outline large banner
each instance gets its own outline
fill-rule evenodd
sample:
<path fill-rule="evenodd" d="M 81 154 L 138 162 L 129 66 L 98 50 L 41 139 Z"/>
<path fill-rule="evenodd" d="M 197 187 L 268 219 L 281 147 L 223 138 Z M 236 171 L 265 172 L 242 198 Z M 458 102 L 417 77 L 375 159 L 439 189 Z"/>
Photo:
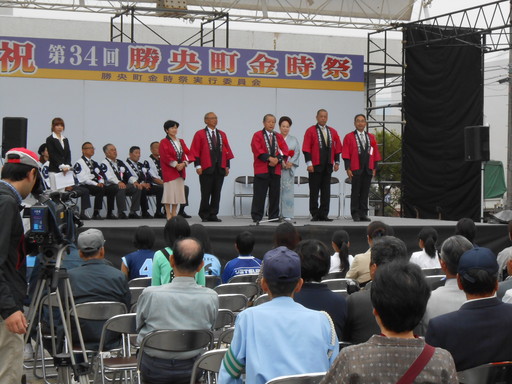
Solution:
<path fill-rule="evenodd" d="M 0 37 L 0 76 L 128 82 L 214 85 L 244 87 L 258 87 L 364 91 L 364 62 L 363 55 L 329 54 L 218 48 L 107 42 L 8 37 Z"/>

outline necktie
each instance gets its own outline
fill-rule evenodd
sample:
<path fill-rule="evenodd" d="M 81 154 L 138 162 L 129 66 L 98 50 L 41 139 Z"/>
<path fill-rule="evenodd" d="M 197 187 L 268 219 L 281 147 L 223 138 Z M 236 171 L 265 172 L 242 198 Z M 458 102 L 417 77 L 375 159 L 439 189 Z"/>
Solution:
<path fill-rule="evenodd" d="M 212 147 L 215 149 L 217 146 L 217 140 L 215 131 L 212 131 L 211 136 L 212 143 Z"/>
<path fill-rule="evenodd" d="M 275 150 L 274 141 L 274 136 L 272 133 L 268 136 L 270 136 L 270 146 L 272 154 L 274 154 Z"/>
<path fill-rule="evenodd" d="M 327 131 L 325 126 L 321 127 L 321 128 L 325 143 L 328 144 L 328 140 Z"/>

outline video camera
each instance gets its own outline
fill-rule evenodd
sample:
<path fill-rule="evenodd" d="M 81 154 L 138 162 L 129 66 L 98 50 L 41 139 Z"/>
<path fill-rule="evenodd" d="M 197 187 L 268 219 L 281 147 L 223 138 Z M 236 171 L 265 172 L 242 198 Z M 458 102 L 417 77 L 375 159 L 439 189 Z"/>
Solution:
<path fill-rule="evenodd" d="M 75 230 L 83 225 L 75 209 L 76 203 L 71 199 L 78 198 L 76 192 L 72 191 L 70 192 L 52 192 L 48 194 L 42 194 L 38 196 L 38 203 L 29 208 L 29 213 L 25 216 L 30 216 L 30 228 L 27 237 L 29 247 L 44 247 L 59 246 L 71 243 L 75 240 Z"/>

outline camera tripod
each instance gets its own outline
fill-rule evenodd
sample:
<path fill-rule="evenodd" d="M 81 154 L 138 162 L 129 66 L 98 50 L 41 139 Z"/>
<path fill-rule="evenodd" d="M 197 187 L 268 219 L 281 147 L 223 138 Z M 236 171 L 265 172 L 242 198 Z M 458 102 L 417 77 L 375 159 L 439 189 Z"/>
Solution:
<path fill-rule="evenodd" d="M 49 321 L 49 326 L 51 338 L 51 353 L 58 371 L 58 383 L 72 384 L 72 375 L 81 384 L 89 383 L 90 364 L 88 360 L 84 342 L 80 327 L 78 316 L 71 314 L 76 314 L 76 308 L 67 271 L 61 265 L 64 253 L 69 249 L 67 245 L 40 246 L 44 261 L 44 265 L 38 278 L 34 296 L 28 311 L 28 328 L 25 338 L 25 343 L 29 342 L 32 329 L 37 315 L 37 322 L 41 324 L 40 317 L 42 313 L 43 299 L 47 298 Z M 65 337 L 64 352 L 57 351 L 55 327 L 53 307 L 57 307 Z M 75 354 L 73 352 L 72 327 L 71 329 L 72 318 L 78 336 L 83 362 L 77 363 Z M 38 347 L 43 348 L 43 344 Z"/>

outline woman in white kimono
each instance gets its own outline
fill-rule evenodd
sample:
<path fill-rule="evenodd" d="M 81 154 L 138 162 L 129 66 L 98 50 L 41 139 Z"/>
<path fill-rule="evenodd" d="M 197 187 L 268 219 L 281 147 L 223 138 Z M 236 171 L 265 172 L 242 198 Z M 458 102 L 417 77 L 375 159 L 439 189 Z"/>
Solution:
<path fill-rule="evenodd" d="M 292 220 L 294 216 L 294 181 L 295 169 L 299 166 L 300 146 L 296 137 L 289 135 L 290 129 L 293 121 L 287 116 L 282 116 L 279 120 L 279 129 L 281 134 L 285 140 L 289 149 L 289 156 L 287 162 L 283 162 L 281 176 L 281 192 L 280 196 L 281 202 L 280 206 L 281 208 L 281 217 L 288 221 Z"/>

